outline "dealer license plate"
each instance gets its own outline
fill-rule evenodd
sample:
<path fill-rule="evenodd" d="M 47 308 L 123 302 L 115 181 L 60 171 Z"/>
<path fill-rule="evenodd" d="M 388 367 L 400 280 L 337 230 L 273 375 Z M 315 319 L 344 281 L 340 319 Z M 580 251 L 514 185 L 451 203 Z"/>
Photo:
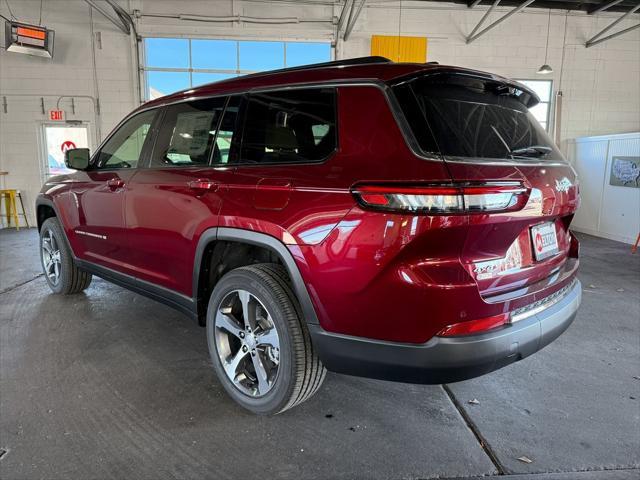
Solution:
<path fill-rule="evenodd" d="M 558 245 L 555 224 L 550 222 L 538 225 L 531 228 L 531 235 L 534 253 L 536 261 L 539 261 L 554 255 L 558 252 Z"/>

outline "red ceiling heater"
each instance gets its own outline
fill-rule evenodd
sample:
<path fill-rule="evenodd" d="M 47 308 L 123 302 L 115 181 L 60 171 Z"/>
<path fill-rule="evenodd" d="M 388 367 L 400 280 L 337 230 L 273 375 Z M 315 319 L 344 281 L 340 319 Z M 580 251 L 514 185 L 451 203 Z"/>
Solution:
<path fill-rule="evenodd" d="M 15 22 L 6 22 L 5 27 L 5 42 L 7 51 L 49 58 L 53 58 L 54 35 L 55 31 L 38 26 Z"/>

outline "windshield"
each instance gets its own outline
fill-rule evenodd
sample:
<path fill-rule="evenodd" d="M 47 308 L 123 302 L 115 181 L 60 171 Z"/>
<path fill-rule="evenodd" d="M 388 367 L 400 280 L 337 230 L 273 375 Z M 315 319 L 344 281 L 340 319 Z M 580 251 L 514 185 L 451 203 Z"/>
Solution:
<path fill-rule="evenodd" d="M 418 142 L 425 153 L 441 153 L 445 158 L 454 157 L 527 160 L 536 161 L 564 161 L 563 157 L 546 132 L 511 89 L 488 88 L 483 82 L 452 82 L 450 76 L 439 76 L 434 78 L 424 77 L 392 87 Z"/>

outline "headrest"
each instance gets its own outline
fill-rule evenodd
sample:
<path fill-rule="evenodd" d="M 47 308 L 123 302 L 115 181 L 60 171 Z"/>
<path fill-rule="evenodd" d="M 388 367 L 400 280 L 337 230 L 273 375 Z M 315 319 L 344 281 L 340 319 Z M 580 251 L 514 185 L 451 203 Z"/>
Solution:
<path fill-rule="evenodd" d="M 265 141 L 266 147 L 275 151 L 295 151 L 298 147 L 298 142 L 293 131 L 290 128 L 281 126 L 269 125 L 266 130 Z"/>

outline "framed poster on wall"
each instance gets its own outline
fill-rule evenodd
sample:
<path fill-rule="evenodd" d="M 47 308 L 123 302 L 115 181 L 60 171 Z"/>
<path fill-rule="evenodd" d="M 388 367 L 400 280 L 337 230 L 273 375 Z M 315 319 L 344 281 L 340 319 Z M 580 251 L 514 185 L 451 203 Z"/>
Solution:
<path fill-rule="evenodd" d="M 613 186 L 640 188 L 640 157 L 624 156 L 612 156 L 609 184 Z"/>

